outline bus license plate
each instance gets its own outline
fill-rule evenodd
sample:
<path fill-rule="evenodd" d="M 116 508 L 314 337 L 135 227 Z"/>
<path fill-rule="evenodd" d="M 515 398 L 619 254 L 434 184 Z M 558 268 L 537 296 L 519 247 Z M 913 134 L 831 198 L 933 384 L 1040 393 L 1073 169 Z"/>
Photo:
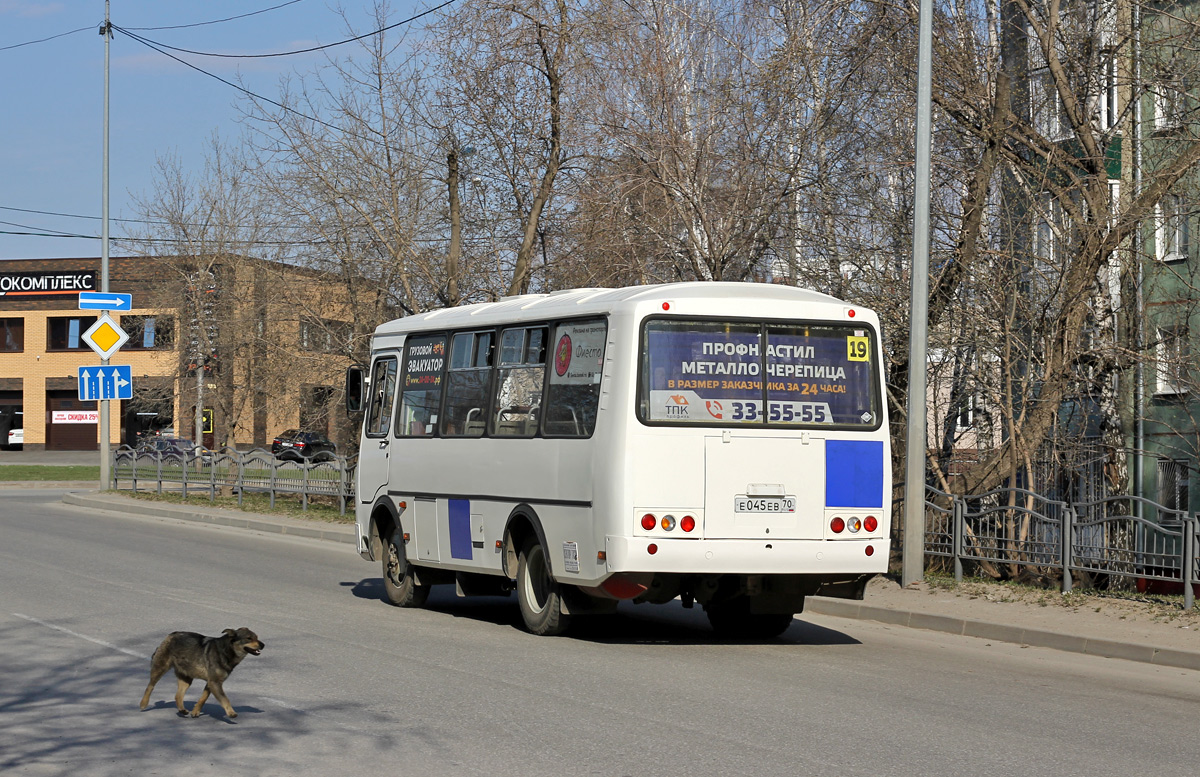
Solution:
<path fill-rule="evenodd" d="M 796 497 L 788 496 L 754 497 L 736 496 L 734 507 L 734 513 L 795 513 Z"/>

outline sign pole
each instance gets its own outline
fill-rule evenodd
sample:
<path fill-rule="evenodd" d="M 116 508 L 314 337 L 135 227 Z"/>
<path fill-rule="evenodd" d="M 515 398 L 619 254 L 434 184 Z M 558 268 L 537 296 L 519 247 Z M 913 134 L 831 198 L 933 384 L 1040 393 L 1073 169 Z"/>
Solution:
<path fill-rule="evenodd" d="M 907 410 L 906 464 L 901 585 L 906 587 L 924 579 L 924 562 L 926 431 L 928 276 L 930 231 L 929 220 L 931 177 L 931 84 L 932 0 L 919 0 L 917 110 L 915 149 L 913 256 L 911 266 L 910 333 Z"/>
<path fill-rule="evenodd" d="M 105 20 L 101 33 L 104 37 L 103 138 L 102 161 L 102 225 L 101 248 L 101 292 L 105 293 L 109 292 L 109 195 L 110 67 L 110 43 L 111 37 L 110 0 L 105 0 Z M 109 401 L 104 399 L 100 401 L 99 432 L 100 468 L 100 489 L 105 490 L 111 486 L 110 435 Z M 102 369 L 108 366 L 108 358 L 101 358 Z"/>

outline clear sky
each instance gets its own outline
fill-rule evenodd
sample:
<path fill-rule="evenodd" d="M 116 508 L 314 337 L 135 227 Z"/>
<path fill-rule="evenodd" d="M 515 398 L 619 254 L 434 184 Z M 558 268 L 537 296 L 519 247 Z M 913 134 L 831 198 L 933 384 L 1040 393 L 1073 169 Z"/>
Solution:
<path fill-rule="evenodd" d="M 104 18 L 104 0 L 0 0 L 0 259 L 99 256 L 101 224 L 104 39 L 98 32 Z M 110 44 L 110 235 L 122 236 L 127 226 L 116 219 L 137 217 L 129 196 L 151 192 L 157 156 L 173 152 L 189 169 L 201 170 L 205 147 L 214 130 L 230 140 L 240 136 L 237 90 L 168 58 L 117 30 Z M 111 0 L 112 24 L 166 45 L 206 52 L 247 54 L 288 51 L 341 41 L 350 36 L 333 0 Z M 233 82 L 240 74 L 247 89 L 275 99 L 281 75 L 308 71 L 326 60 L 322 52 L 263 59 L 218 59 L 173 52 L 178 57 Z M 370 0 L 340 0 L 356 35 L 375 29 Z M 392 0 L 392 23 L 413 16 L 440 2 Z M 91 234 L 94 239 L 17 235 L 12 232 Z M 193 25 L 256 12 L 263 12 L 224 22 L 174 29 L 133 29 Z M 119 244 L 111 245 L 112 256 L 124 254 Z M 47 211 L 93 218 L 46 215 Z"/>

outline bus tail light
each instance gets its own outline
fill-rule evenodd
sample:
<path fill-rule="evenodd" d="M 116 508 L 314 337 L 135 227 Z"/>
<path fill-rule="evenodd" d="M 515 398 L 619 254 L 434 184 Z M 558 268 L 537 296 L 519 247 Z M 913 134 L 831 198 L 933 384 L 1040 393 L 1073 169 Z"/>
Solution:
<path fill-rule="evenodd" d="M 647 513 L 641 517 L 641 525 L 644 530 L 649 531 L 654 529 L 657 524 L 657 518 L 652 514 Z"/>
<path fill-rule="evenodd" d="M 684 532 L 689 533 L 693 531 L 695 527 L 695 520 L 691 515 L 686 515 L 680 521 L 680 527 Z"/>
<path fill-rule="evenodd" d="M 662 518 L 661 523 L 662 528 L 667 531 L 672 531 L 676 525 L 676 519 L 671 515 L 667 515 Z"/>
<path fill-rule="evenodd" d="M 878 528 L 878 519 L 874 516 L 868 516 L 864 522 L 864 527 L 868 533 L 874 533 Z"/>
<path fill-rule="evenodd" d="M 835 533 L 842 533 L 846 527 L 845 521 L 840 517 L 834 517 L 831 522 L 830 525 L 831 530 Z"/>

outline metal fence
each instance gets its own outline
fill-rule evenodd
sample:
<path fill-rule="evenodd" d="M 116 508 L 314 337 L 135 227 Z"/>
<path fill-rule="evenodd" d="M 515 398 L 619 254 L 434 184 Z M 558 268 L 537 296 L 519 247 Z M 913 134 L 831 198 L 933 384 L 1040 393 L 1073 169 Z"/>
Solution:
<path fill-rule="evenodd" d="M 305 511 L 312 497 L 332 497 L 337 499 L 342 515 L 354 497 L 354 478 L 357 457 L 332 456 L 322 461 L 296 461 L 276 459 L 270 452 L 260 449 L 244 452 L 229 448 L 222 451 L 201 450 L 189 452 L 138 451 L 128 446 L 121 446 L 112 452 L 112 488 L 134 491 L 177 492 L 187 497 L 190 492 L 207 491 L 211 502 L 224 489 L 236 494 L 240 507 L 245 493 L 268 493 L 272 508 L 278 495 L 299 495 Z"/>
<path fill-rule="evenodd" d="M 964 563 L 974 564 L 995 577 L 1013 577 L 1018 569 L 1060 579 L 1063 593 L 1071 591 L 1078 577 L 1091 586 L 1101 581 L 1111 585 L 1147 587 L 1156 581 L 1181 587 L 1187 609 L 1194 605 L 1194 585 L 1200 584 L 1200 564 L 1196 554 L 1200 544 L 1200 515 L 1172 509 L 1135 496 L 1115 496 L 1087 502 L 1060 502 L 1021 488 L 1003 488 L 977 496 L 954 495 L 927 486 L 925 505 L 925 555 L 951 560 L 956 581 L 962 579 Z"/>

